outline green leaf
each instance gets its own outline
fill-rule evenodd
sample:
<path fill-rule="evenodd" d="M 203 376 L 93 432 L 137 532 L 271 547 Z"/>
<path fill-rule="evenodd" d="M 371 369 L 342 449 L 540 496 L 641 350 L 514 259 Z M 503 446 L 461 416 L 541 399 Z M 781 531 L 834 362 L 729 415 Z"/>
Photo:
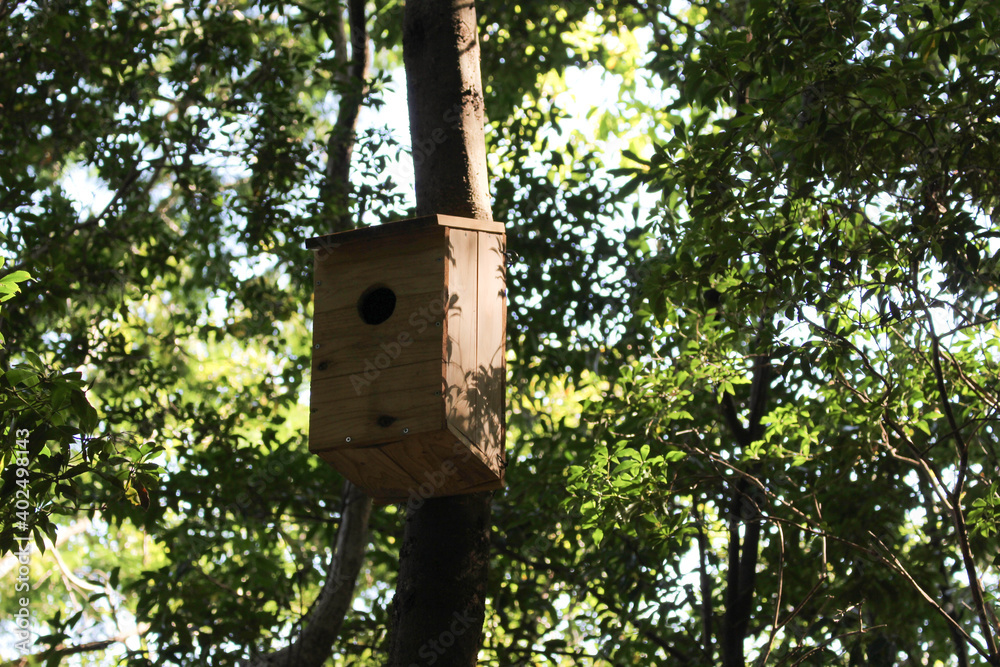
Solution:
<path fill-rule="evenodd" d="M 31 370 L 20 368 L 14 368 L 4 372 L 4 376 L 12 387 L 20 384 L 24 384 L 30 387 L 38 384 L 39 380 L 38 375 Z"/>

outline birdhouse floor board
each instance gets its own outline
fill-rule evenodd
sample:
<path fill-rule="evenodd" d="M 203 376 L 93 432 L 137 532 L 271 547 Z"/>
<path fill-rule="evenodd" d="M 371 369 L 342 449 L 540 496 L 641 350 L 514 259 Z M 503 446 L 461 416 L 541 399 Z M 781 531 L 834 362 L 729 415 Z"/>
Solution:
<path fill-rule="evenodd" d="M 364 449 L 329 450 L 317 452 L 323 459 L 332 464 L 346 476 L 353 479 L 379 502 L 400 502 L 442 495 L 500 488 L 502 484 L 496 474 L 464 448 L 464 444 L 455 441 L 444 434 L 419 436 Z M 422 470 L 416 475 L 411 475 L 405 470 Z"/>
<path fill-rule="evenodd" d="M 488 483 L 496 480 L 496 475 L 461 442 L 451 438 L 447 432 L 442 432 L 408 438 L 384 447 L 383 451 L 401 467 L 408 470 L 422 470 L 416 476 L 417 485 L 432 484 L 435 492 L 443 489 L 449 490 Z"/>
<path fill-rule="evenodd" d="M 409 490 L 416 487 L 414 479 L 382 451 L 366 451 L 362 454 L 356 450 L 327 450 L 318 452 L 319 456 L 332 465 L 346 477 L 362 487 L 370 496 L 379 493 L 391 498 L 398 498 L 400 502 L 405 500 Z"/>

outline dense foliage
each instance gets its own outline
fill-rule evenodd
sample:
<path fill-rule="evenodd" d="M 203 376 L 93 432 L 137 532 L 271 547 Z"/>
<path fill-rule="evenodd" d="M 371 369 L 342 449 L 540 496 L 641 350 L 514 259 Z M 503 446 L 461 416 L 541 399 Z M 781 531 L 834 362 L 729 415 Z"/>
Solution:
<path fill-rule="evenodd" d="M 479 3 L 494 215 L 508 224 L 510 263 L 509 486 L 494 497 L 493 562 L 482 655 L 483 664 L 947 664 L 999 664 L 998 583 L 998 233 L 996 229 L 1000 9 L 988 2 L 949 0 L 877 5 L 856 1 Z M 306 450 L 311 262 L 302 242 L 341 224 L 345 204 L 325 195 L 339 106 L 355 92 L 346 73 L 345 12 L 336 2 L 32 1 L 0 4 L 0 153 L 2 473 L 0 627 L 15 628 L 17 538 L 38 543 L 30 561 L 33 654 L 87 664 L 228 664 L 285 646 L 321 589 L 341 516 L 340 478 Z M 402 3 L 386 0 L 366 5 L 375 58 L 353 160 L 348 216 L 358 226 L 403 218 L 412 204 L 399 166 L 408 142 L 388 125 L 387 91 L 400 86 Z M 367 561 L 330 664 L 374 664 L 384 656 L 403 511 L 391 506 L 373 512 Z M 20 429 L 29 431 L 29 475 L 17 476 Z M 23 478 L 32 510 L 19 516 L 12 498 Z M 598 71 L 604 74 L 599 92 L 568 89 Z"/>

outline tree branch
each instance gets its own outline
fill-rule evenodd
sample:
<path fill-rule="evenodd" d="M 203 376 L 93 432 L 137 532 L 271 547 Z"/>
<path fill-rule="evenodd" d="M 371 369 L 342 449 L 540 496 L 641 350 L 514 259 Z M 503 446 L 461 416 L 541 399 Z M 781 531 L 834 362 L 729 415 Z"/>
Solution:
<path fill-rule="evenodd" d="M 707 555 L 709 548 L 708 538 L 704 527 L 702 515 L 695 509 L 696 517 L 697 539 L 699 554 L 699 573 L 701 604 L 702 638 L 704 657 L 710 663 L 714 658 L 714 652 L 712 646 L 712 580 L 708 573 Z"/>
<path fill-rule="evenodd" d="M 347 40 L 342 19 L 338 18 L 339 33 L 335 35 L 335 60 L 345 68 L 345 75 L 341 78 L 342 90 L 336 123 L 330 134 L 327 145 L 327 162 L 325 178 L 320 194 L 322 205 L 332 221 L 331 232 L 344 231 L 354 226 L 348 216 L 348 204 L 352 189 L 349 175 L 354 146 L 356 141 L 356 126 L 366 92 L 370 57 L 364 0 L 348 0 L 348 21 L 350 32 L 351 58 L 348 62 L 346 54 Z"/>
<path fill-rule="evenodd" d="M 761 527 L 761 510 L 757 501 L 751 494 L 753 488 L 746 476 L 741 476 L 736 482 L 730 509 L 726 606 L 723 622 L 722 658 L 725 667 L 742 667 L 745 663 L 743 645 L 752 612 Z M 762 420 L 765 413 L 770 382 L 770 356 L 765 354 L 755 356 L 752 382 L 748 405 L 749 413 L 748 424 L 745 428 L 737 416 L 732 396 L 726 395 L 723 401 L 723 413 L 739 446 L 745 450 L 762 437 Z M 741 544 L 739 528 L 742 523 L 745 533 Z"/>
<path fill-rule="evenodd" d="M 929 328 L 931 326 L 932 358 L 932 366 L 943 409 L 952 432 L 959 457 L 957 476 L 951 495 L 952 514 L 959 543 L 959 546 L 983 635 L 989 652 L 988 659 L 991 665 L 1000 665 L 1000 654 L 983 593 L 982 584 L 979 578 L 973 554 L 969 542 L 968 531 L 961 502 L 968 465 L 969 446 L 963 437 L 948 396 L 940 361 L 941 357 L 939 342 L 928 313 Z"/>
<path fill-rule="evenodd" d="M 777 524 L 779 535 L 779 552 L 776 596 L 774 614 L 769 634 L 767 643 L 764 650 L 763 657 L 759 659 L 758 664 L 765 665 L 769 656 L 779 627 L 779 620 L 782 601 L 784 577 L 783 579 L 784 569 L 783 570 L 784 559 L 784 535 L 781 525 Z"/>
<path fill-rule="evenodd" d="M 329 658 L 333 644 L 338 635 L 344 619 L 353 599 L 355 586 L 364 558 L 368 534 L 368 522 L 372 505 L 371 499 L 349 481 L 344 483 L 343 504 L 335 551 L 327 572 L 324 586 L 310 611 L 306 625 L 296 639 L 288 646 L 268 655 L 262 656 L 250 663 L 252 667 L 319 667 Z"/>
<path fill-rule="evenodd" d="M 685 664 L 690 664 L 691 658 L 685 653 L 676 648 L 647 625 L 641 619 L 634 616 L 624 609 L 610 596 L 604 593 L 596 587 L 589 586 L 586 581 L 578 581 L 574 570 L 547 562 L 529 558 L 510 548 L 505 544 L 493 539 L 493 545 L 515 560 L 560 577 L 565 582 L 592 596 L 614 613 L 623 621 L 631 625 L 645 638 L 662 649 L 669 655 Z"/>
<path fill-rule="evenodd" d="M 739 510 L 742 503 L 741 494 L 737 492 L 733 497 L 729 520 L 728 562 L 721 651 L 723 667 L 742 667 L 745 663 L 743 651 L 743 635 L 740 631 L 741 624 L 738 612 L 740 607 L 741 583 L 740 578 L 742 571 L 741 563 L 739 525 L 740 527 Z"/>
<path fill-rule="evenodd" d="M 71 538 L 88 530 L 92 524 L 90 518 L 83 518 L 58 531 L 55 542 L 51 542 L 47 537 L 43 540 L 47 548 L 60 547 Z M 10 572 L 18 566 L 19 562 L 17 553 L 11 552 L 0 558 L 0 579 L 2 579 Z"/>
<path fill-rule="evenodd" d="M 949 624 L 967 643 L 971 645 L 983 656 L 988 656 L 987 649 L 967 633 L 963 627 L 935 600 L 920 586 L 899 560 L 875 534 L 869 531 L 869 536 L 879 545 L 880 550 L 870 550 L 873 554 L 880 558 L 889 568 L 901 575 L 921 597 L 945 619 Z"/>

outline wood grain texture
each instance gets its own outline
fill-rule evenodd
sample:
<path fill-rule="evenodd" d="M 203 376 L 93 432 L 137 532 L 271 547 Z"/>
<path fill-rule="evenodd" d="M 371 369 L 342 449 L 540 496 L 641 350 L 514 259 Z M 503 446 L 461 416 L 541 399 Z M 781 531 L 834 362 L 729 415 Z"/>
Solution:
<path fill-rule="evenodd" d="M 404 437 L 400 440 L 366 448 L 328 450 L 317 452 L 321 457 L 367 492 L 376 503 L 419 503 L 429 498 L 500 488 L 501 483 L 493 469 L 471 449 L 446 430 Z"/>
<path fill-rule="evenodd" d="M 332 378 L 312 383 L 310 431 L 310 450 L 315 451 L 333 448 L 355 448 L 384 443 L 402 437 L 404 427 L 411 433 L 437 431 L 445 427 L 444 408 L 441 396 L 442 382 L 440 358 L 404 366 L 393 366 L 386 369 L 368 385 L 356 388 L 349 377 Z"/>
<path fill-rule="evenodd" d="M 506 240 L 504 235 L 488 234 L 479 234 L 478 287 L 478 317 L 476 326 L 478 340 L 474 387 L 477 394 L 476 405 L 476 441 L 486 456 L 498 464 L 500 477 L 506 464 L 505 445 L 506 408 L 505 403 L 506 357 Z"/>
<path fill-rule="evenodd" d="M 445 399 L 445 409 L 449 423 L 472 440 L 476 440 L 476 423 L 477 401 L 472 385 L 477 353 L 478 291 L 478 232 L 463 230 L 448 230 L 448 249 L 445 269 L 447 286 L 446 290 L 445 373 L 446 382 Z"/>
<path fill-rule="evenodd" d="M 441 358 L 442 329 L 444 324 L 444 291 L 439 289 L 435 292 L 425 292 L 409 295 L 397 293 L 396 311 L 391 318 L 382 324 L 371 326 L 360 321 L 356 305 L 315 314 L 314 323 L 313 376 L 314 380 L 364 372 L 374 365 L 381 367 L 387 357 L 393 366 Z"/>
<path fill-rule="evenodd" d="M 397 464 L 379 448 L 367 448 L 369 449 L 329 450 L 318 452 L 319 456 L 359 487 L 376 502 L 404 502 L 409 492 L 417 486 L 412 475 Z"/>
<path fill-rule="evenodd" d="M 401 234 L 371 242 L 352 241 L 321 249 L 315 253 L 315 279 L 314 310 L 316 314 L 357 306 L 358 300 L 366 289 L 375 284 L 384 284 L 403 296 L 442 290 L 444 277 L 443 260 L 445 252 L 445 230 L 439 227 L 426 227 L 415 230 L 412 234 Z"/>

